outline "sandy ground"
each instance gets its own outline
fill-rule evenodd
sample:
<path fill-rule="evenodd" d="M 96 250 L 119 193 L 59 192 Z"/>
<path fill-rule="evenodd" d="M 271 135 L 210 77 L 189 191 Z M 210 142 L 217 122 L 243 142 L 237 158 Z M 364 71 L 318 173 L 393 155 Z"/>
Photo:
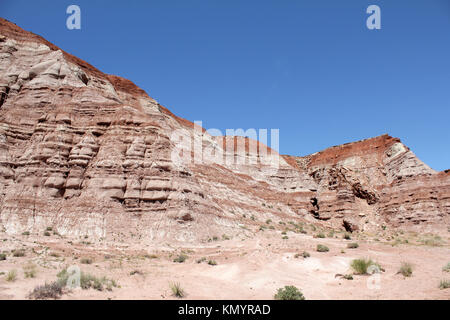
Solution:
<path fill-rule="evenodd" d="M 447 236 L 439 246 L 414 243 L 414 239 L 407 244 L 395 244 L 386 240 L 352 235 L 352 240 L 344 240 L 340 232 L 328 238 L 315 238 L 310 234 L 287 232 L 288 239 L 282 239 L 281 230 L 254 231 L 249 236 L 239 237 L 228 240 L 221 239 L 192 247 L 172 247 L 168 245 L 158 248 L 109 244 L 98 244 L 94 246 L 85 241 L 72 241 L 55 236 L 47 237 L 20 236 L 10 237 L 0 233 L 0 252 L 7 252 L 7 259 L 0 262 L 0 299 L 27 299 L 27 295 L 38 285 L 55 281 L 59 271 L 68 266 L 78 265 L 83 272 L 114 279 L 118 285 L 111 291 L 73 289 L 63 295 L 60 299 L 174 299 L 168 283 L 178 282 L 186 293 L 185 299 L 272 299 L 278 288 L 293 284 L 302 291 L 306 299 L 450 299 L 450 289 L 439 289 L 440 280 L 450 280 L 450 272 L 443 271 L 443 267 L 450 262 L 450 249 Z M 386 270 L 378 275 L 353 275 L 353 280 L 345 280 L 335 274 L 351 274 L 350 262 L 354 259 L 368 257 L 377 262 Z M 397 272 L 402 262 L 410 262 L 413 267 L 413 275 L 406 278 Z M 36 274 L 34 278 L 26 278 L 23 269 L 28 264 L 35 264 Z M 6 274 L 12 270 L 17 270 L 17 280 L 6 281 Z M 25 249 L 25 257 L 15 257 L 9 252 L 21 248 Z M 172 260 L 182 252 L 188 256 L 186 262 L 178 263 Z M 315 250 L 318 243 L 329 247 L 329 252 L 322 253 Z M 357 242 L 360 246 L 355 249 L 346 248 L 349 242 Z M 92 258 L 92 264 L 81 264 L 83 258 Z M 310 253 L 309 259 L 300 256 L 305 250 Z M 217 265 L 208 265 L 207 260 L 215 260 Z M 207 261 L 198 263 L 203 256 Z"/>

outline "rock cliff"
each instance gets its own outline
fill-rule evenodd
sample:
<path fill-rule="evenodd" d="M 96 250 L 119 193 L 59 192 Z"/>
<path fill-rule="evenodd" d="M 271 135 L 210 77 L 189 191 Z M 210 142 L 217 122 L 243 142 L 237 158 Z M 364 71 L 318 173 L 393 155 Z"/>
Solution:
<path fill-rule="evenodd" d="M 106 75 L 87 63 L 67 53 L 40 37 L 0 18 L 0 225 L 7 233 L 42 232 L 49 226 L 62 236 L 123 241 L 153 242 L 170 240 L 184 242 L 206 241 L 211 236 L 247 232 L 245 225 L 267 220 L 297 219 L 349 230 L 377 230 L 386 226 L 435 231 L 444 230 L 449 226 L 450 208 L 450 172 L 436 172 L 418 159 L 400 140 L 386 135 L 330 148 L 306 157 L 282 156 L 262 144 L 246 138 L 211 136 L 202 128 L 174 115 L 130 81 L 117 76 Z"/>

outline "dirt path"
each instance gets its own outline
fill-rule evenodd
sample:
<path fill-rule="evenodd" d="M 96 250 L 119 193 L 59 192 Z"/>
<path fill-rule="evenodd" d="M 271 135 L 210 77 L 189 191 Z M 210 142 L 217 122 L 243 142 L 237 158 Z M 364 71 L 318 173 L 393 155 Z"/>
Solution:
<path fill-rule="evenodd" d="M 257 232 L 253 238 L 213 242 L 191 248 L 157 250 L 147 247 L 118 248 L 111 245 L 95 249 L 88 246 L 68 244 L 62 240 L 48 243 L 36 243 L 17 238 L 4 242 L 3 251 L 12 250 L 22 246 L 27 250 L 24 257 L 8 256 L 6 261 L 0 261 L 0 272 L 5 272 L 0 277 L 0 299 L 25 299 L 30 291 L 38 285 L 54 281 L 58 272 L 65 267 L 77 264 L 84 272 L 117 280 L 119 287 L 104 291 L 76 289 L 64 295 L 61 299 L 174 299 L 168 284 L 177 281 L 186 292 L 187 299 L 272 299 L 277 289 L 286 285 L 293 285 L 301 289 L 307 299 L 450 299 L 450 289 L 442 290 L 438 288 L 441 279 L 450 279 L 450 273 L 441 270 L 450 260 L 450 250 L 448 246 L 428 246 L 404 244 L 394 246 L 376 241 L 358 241 L 359 247 L 355 249 L 347 249 L 348 241 L 338 238 L 317 239 L 308 235 L 289 233 L 289 239 L 283 240 L 278 231 Z M 351 274 L 350 263 L 353 259 L 369 257 L 379 263 L 385 271 L 378 275 L 369 276 L 353 275 L 353 280 L 345 280 L 335 274 Z M 396 272 L 404 261 L 413 264 L 413 277 L 406 278 Z M 31 263 L 36 266 L 36 278 L 24 278 L 23 267 Z M 188 259 L 183 263 L 174 263 L 172 259 L 183 251 Z M 6 274 L 13 269 L 17 271 L 17 279 L 12 282 L 6 281 Z M 320 243 L 329 247 L 329 252 L 316 252 L 316 246 Z M 310 258 L 294 257 L 304 251 L 310 252 Z M 91 264 L 80 263 L 85 256 L 93 260 Z M 208 265 L 208 260 L 216 260 L 217 266 Z M 207 258 L 202 263 L 196 263 L 202 257 Z"/>

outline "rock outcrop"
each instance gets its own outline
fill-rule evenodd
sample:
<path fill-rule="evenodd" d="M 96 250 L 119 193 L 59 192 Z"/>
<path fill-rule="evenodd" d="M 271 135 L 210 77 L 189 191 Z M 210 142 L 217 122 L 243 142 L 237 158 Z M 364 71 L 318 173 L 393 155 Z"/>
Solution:
<path fill-rule="evenodd" d="M 172 240 L 193 242 L 205 240 L 216 235 L 246 232 L 241 223 L 247 217 L 255 216 L 261 221 L 268 219 L 301 219 L 349 230 L 376 230 L 384 225 L 437 230 L 448 228 L 450 213 L 450 172 L 437 173 L 422 162 L 398 139 L 386 135 L 331 148 L 306 157 L 281 156 L 262 144 L 246 138 L 228 137 L 214 137 L 192 123 L 174 115 L 130 81 L 120 77 L 104 74 L 87 63 L 61 50 L 44 39 L 0 18 L 0 225 L 7 233 L 41 232 L 50 226 L 61 235 L 69 237 L 88 236 L 95 239 L 148 242 Z"/>

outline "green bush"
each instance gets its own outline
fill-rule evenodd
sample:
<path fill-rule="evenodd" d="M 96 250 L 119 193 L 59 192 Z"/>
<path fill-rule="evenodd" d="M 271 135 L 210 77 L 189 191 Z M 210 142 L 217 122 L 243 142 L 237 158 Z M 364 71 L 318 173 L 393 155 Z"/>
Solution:
<path fill-rule="evenodd" d="M 359 247 L 358 243 L 348 243 L 347 248 L 354 249 L 358 248 Z"/>
<path fill-rule="evenodd" d="M 319 252 L 328 252 L 329 250 L 330 249 L 326 246 L 321 244 L 318 244 L 316 250 Z"/>
<path fill-rule="evenodd" d="M 286 286 L 283 288 L 279 288 L 277 292 L 273 297 L 277 300 L 305 300 L 305 298 L 300 290 L 294 286 Z"/>
<path fill-rule="evenodd" d="M 404 277 L 408 277 L 412 276 L 413 271 L 412 266 L 411 264 L 406 262 L 402 262 L 401 266 L 398 272 L 399 273 L 401 273 Z"/>
<path fill-rule="evenodd" d="M 374 270 L 382 271 L 380 265 L 374 262 L 370 259 L 353 259 L 350 265 L 353 270 L 354 270 L 355 274 L 368 274 L 368 270 L 370 266 L 374 266 L 377 268 Z"/>

